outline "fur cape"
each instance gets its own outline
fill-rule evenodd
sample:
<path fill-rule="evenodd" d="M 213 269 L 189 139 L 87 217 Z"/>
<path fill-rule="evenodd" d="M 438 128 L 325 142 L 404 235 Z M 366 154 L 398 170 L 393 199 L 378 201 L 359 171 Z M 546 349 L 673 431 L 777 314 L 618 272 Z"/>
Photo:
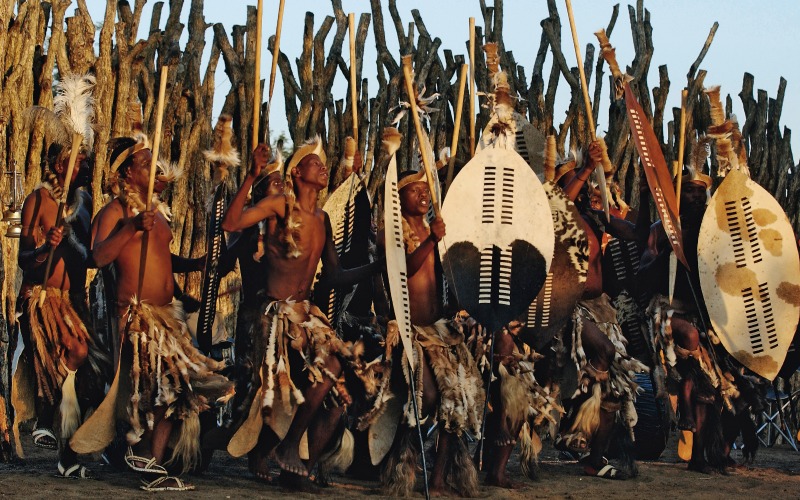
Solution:
<path fill-rule="evenodd" d="M 579 409 L 568 434 L 564 436 L 569 442 L 571 434 L 582 433 L 588 440 L 599 425 L 599 413 L 601 409 L 618 412 L 632 439 L 634 427 L 638 419 L 634 403 L 639 388 L 634 379 L 635 374 L 649 371 L 648 367 L 627 354 L 626 347 L 627 343 L 616 320 L 616 311 L 606 293 L 596 298 L 580 300 L 573 315 L 571 358 L 578 372 L 578 386 L 572 398 L 591 392 L 591 397 L 583 403 Z M 609 339 L 614 345 L 616 352 L 608 371 L 600 371 L 593 367 L 585 353 L 581 338 L 584 320 L 594 323 Z"/>

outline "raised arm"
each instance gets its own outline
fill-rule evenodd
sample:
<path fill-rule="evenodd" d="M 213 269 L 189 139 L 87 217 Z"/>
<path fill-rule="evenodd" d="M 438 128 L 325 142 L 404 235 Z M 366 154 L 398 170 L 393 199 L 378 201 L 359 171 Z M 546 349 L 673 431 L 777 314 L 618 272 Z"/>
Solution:
<path fill-rule="evenodd" d="M 407 256 L 406 260 L 407 266 L 407 275 L 410 277 L 417 273 L 423 265 L 430 254 L 434 252 L 435 248 L 438 243 L 445 235 L 445 222 L 440 218 L 435 218 L 430 225 L 430 234 L 419 246 L 414 252 Z"/>
<path fill-rule="evenodd" d="M 277 213 L 268 209 L 269 203 L 265 203 L 269 198 L 265 198 L 252 207 L 245 209 L 248 194 L 254 183 L 269 160 L 269 146 L 260 143 L 253 151 L 251 167 L 225 213 L 221 226 L 224 231 L 231 232 L 240 231 L 257 223 Z"/>

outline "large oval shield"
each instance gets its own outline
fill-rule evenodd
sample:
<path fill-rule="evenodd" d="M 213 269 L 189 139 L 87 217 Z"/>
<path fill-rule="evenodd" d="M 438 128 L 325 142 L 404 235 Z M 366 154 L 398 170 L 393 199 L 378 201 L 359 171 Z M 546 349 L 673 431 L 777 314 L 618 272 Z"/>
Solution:
<path fill-rule="evenodd" d="M 767 191 L 739 171 L 731 171 L 720 185 L 707 207 L 702 223 L 698 245 L 698 268 L 703 295 L 713 327 L 725 348 L 740 362 L 759 375 L 770 380 L 775 378 L 783 362 L 800 318 L 800 265 L 795 237 L 790 223 L 780 205 Z"/>
<path fill-rule="evenodd" d="M 541 289 L 553 257 L 554 243 L 553 222 L 547 196 L 539 180 L 524 159 L 514 151 L 496 147 L 487 147 L 476 154 L 454 180 L 442 209 L 442 215 L 447 226 L 447 234 L 440 244 L 443 268 L 461 305 L 484 326 L 495 331 L 523 314 Z"/>
<path fill-rule="evenodd" d="M 549 180 L 542 186 L 548 197 L 554 229 L 554 256 L 543 286 L 523 318 L 525 327 L 520 334 L 521 339 L 539 352 L 563 327 L 571 317 L 577 302 L 582 296 L 587 278 L 589 258 L 588 240 L 580 222 L 580 215 L 573 202 L 568 199 L 563 190 Z"/>
<path fill-rule="evenodd" d="M 502 119 L 497 113 L 493 113 L 481 136 L 477 149 L 481 150 L 498 142 L 503 142 L 507 144 L 497 144 L 502 147 L 512 148 L 530 165 L 540 180 L 544 178 L 544 158 L 543 153 L 545 146 L 545 138 L 543 134 L 520 114 L 512 111 L 510 118 Z"/>

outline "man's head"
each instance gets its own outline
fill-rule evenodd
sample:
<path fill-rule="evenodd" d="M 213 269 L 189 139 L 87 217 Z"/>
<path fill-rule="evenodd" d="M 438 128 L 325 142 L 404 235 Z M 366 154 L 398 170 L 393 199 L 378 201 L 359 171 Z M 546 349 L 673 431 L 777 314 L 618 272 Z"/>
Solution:
<path fill-rule="evenodd" d="M 50 170 L 55 173 L 60 183 L 64 186 L 66 174 L 68 169 L 71 150 L 67 147 L 61 145 L 53 142 L 48 149 L 47 154 L 47 160 Z M 75 164 L 70 181 L 71 189 L 78 188 L 81 184 L 77 180 L 88 173 L 87 153 L 82 150 L 77 155 Z"/>
<path fill-rule="evenodd" d="M 405 171 L 398 176 L 398 188 L 401 205 L 401 210 L 404 215 L 415 216 L 419 216 L 427 214 L 431 201 L 431 193 L 425 177 L 425 172 Z"/>
<path fill-rule="evenodd" d="M 262 178 L 253 185 L 253 192 L 252 190 L 253 201 L 256 202 L 266 197 L 283 193 L 285 187 L 280 170 L 275 170 Z"/>
<path fill-rule="evenodd" d="M 701 215 L 704 213 L 709 196 L 709 191 L 712 185 L 712 178 L 693 168 L 688 168 L 688 172 L 682 176 L 680 199 L 681 212 L 686 213 L 695 213 Z"/>
<path fill-rule="evenodd" d="M 326 164 L 327 158 L 322 145 L 322 139 L 317 135 L 315 138 L 307 142 L 297 149 L 294 153 L 288 160 L 285 179 L 287 183 L 291 182 L 293 186 L 302 185 L 309 185 L 321 189 L 327 187 L 329 178 Z"/>
<path fill-rule="evenodd" d="M 112 172 L 117 174 L 121 178 L 126 180 L 129 186 L 133 186 L 146 190 L 149 183 L 149 171 L 152 159 L 152 151 L 142 143 L 138 142 L 134 139 L 126 137 L 112 139 L 109 145 L 110 151 L 110 160 L 112 167 Z"/>

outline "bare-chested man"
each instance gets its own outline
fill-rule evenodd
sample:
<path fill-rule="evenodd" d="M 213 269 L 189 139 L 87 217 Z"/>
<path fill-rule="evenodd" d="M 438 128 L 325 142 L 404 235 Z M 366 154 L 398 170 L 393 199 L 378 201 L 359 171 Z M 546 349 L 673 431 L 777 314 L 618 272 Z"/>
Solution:
<path fill-rule="evenodd" d="M 608 224 L 603 224 L 597 212 L 592 210 L 590 195 L 584 187 L 591 173 L 602 160 L 602 149 L 597 141 L 589 146 L 589 161 L 573 176 L 565 176 L 561 181 L 568 198 L 576 200 L 589 244 L 589 263 L 584 293 L 573 317 L 573 360 L 580 366 L 579 385 L 588 398 L 579 392 L 571 400 L 572 417 L 570 426 L 556 444 L 587 456 L 582 460 L 586 474 L 608 479 L 626 479 L 629 474 L 609 464 L 603 456 L 609 446 L 616 414 L 620 412 L 630 432 L 636 420 L 636 412 L 633 406 L 637 388 L 632 376 L 637 371 L 647 371 L 646 367 L 626 354 L 625 341 L 616 319 L 616 312 L 603 288 L 601 239 L 604 231 L 624 239 L 636 239 L 636 233 L 627 222 L 615 218 Z M 632 464 L 628 464 L 629 472 L 636 471 Z"/>
<path fill-rule="evenodd" d="M 261 367 L 261 387 L 253 403 L 261 405 L 271 427 L 277 431 L 281 426 L 280 419 L 288 414 L 291 422 L 274 454 L 279 466 L 288 474 L 305 477 L 335 430 L 330 426 L 308 426 L 321 415 L 318 410 L 328 394 L 333 392 L 335 404 L 346 405 L 350 398 L 340 378 L 342 366 L 339 356 L 350 357 L 350 345 L 338 338 L 319 309 L 308 301 L 318 263 L 322 259 L 323 267 L 322 279 L 336 286 L 360 281 L 378 269 L 380 262 L 352 270 L 342 270 L 333 243 L 331 224 L 326 213 L 317 207 L 318 193 L 328 186 L 329 178 L 321 142 L 319 138 L 300 147 L 289 159 L 285 175 L 286 193 L 266 197 L 245 210 L 247 192 L 268 162 L 270 149 L 262 143 L 253 152 L 252 167 L 231 203 L 223 221 L 225 231 L 239 231 L 270 218 L 275 217 L 275 233 L 267 235 L 265 243 L 266 278 L 266 306 L 257 326 L 263 334 L 260 338 L 254 336 L 255 348 L 264 361 L 256 365 Z M 307 465 L 301 458 L 300 443 L 305 431 L 309 429 Z M 242 441 L 241 429 L 234 437 L 232 443 Z"/>
<path fill-rule="evenodd" d="M 87 171 L 86 154 L 80 151 L 73 171 L 63 224 L 56 227 L 57 210 L 64 184 L 70 156 L 70 149 L 54 143 L 48 150 L 48 169 L 43 183 L 26 198 L 22 212 L 23 227 L 18 261 L 23 273 L 23 281 L 18 297 L 17 310 L 20 314 L 19 324 L 25 347 L 26 368 L 35 398 L 36 428 L 33 433 L 34 443 L 40 447 L 55 449 L 61 444 L 58 468 L 59 474 L 65 477 L 91 478 L 91 472 L 77 462 L 77 456 L 67 442 L 80 423 L 82 414 L 76 389 L 76 374 L 84 365 L 93 342 L 85 325 L 88 315 L 85 289 L 87 270 L 92 264 L 89 248 L 90 241 L 91 197 L 79 188 L 78 177 Z M 45 281 L 44 275 L 47 259 L 51 248 L 55 248 L 52 267 Z M 53 424 L 58 406 L 61 425 L 56 434 Z M 22 418 L 34 409 L 16 408 L 17 418 Z M 44 287 L 47 297 L 41 305 L 39 297 Z"/>
<path fill-rule="evenodd" d="M 176 461 L 186 471 L 197 465 L 200 458 L 199 429 L 199 414 L 215 401 L 231 395 L 231 385 L 223 376 L 213 373 L 225 366 L 202 355 L 193 345 L 179 303 L 173 303 L 173 265 L 169 247 L 172 237 L 170 225 L 161 210 L 148 210 L 145 204 L 152 153 L 145 145 L 127 137 L 112 141 L 110 157 L 112 172 L 118 182 L 117 196 L 98 213 L 93 234 L 93 255 L 98 266 L 114 264 L 117 274 L 117 305 L 120 321 L 120 343 L 122 347 L 119 378 L 130 376 L 131 396 L 111 391 L 107 397 L 113 408 L 115 396 L 126 398 L 131 429 L 127 435 L 129 449 L 125 459 L 130 468 L 144 475 L 150 482 L 143 488 L 149 491 L 182 491 L 194 488 L 177 477 L 169 476 L 164 465 Z M 87 420 L 85 435 L 74 437 L 73 446 L 95 433 L 113 436 L 113 432 L 97 428 L 98 421 Z M 176 440 L 171 458 L 165 454 L 172 434 Z M 146 254 L 145 269 L 139 269 L 146 236 Z M 95 447 L 109 444 L 94 442 Z"/>
<path fill-rule="evenodd" d="M 668 381 L 678 384 L 679 429 L 693 433 L 691 457 L 688 466 L 689 470 L 705 473 L 726 469 L 722 446 L 712 446 L 718 428 L 709 428 L 708 420 L 717 421 L 715 405 L 721 403 L 721 397 L 728 392 L 732 382 L 717 374 L 706 347 L 702 345 L 699 329 L 703 322 L 693 293 L 700 294 L 697 247 L 700 230 L 712 178 L 700 173 L 684 175 L 680 198 L 682 241 L 685 255 L 691 271 L 687 272 L 682 265 L 678 266 L 673 299 L 670 304 L 668 297 L 669 258 L 672 250 L 660 220 L 652 225 L 647 248 L 642 258 L 639 273 L 642 285 L 654 295 L 648 311 L 654 322 L 655 342 L 663 351 L 668 370 Z"/>
<path fill-rule="evenodd" d="M 434 465 L 430 481 L 430 491 L 434 494 L 447 494 L 454 491 L 463 496 L 475 496 L 477 492 L 477 470 L 463 441 L 463 432 L 479 433 L 484 397 L 481 378 L 474 360 L 466 346 L 463 333 L 445 318 L 441 269 L 436 250 L 437 243 L 445 236 L 445 222 L 439 217 L 428 224 L 427 217 L 431 202 L 431 193 L 423 172 L 406 171 L 399 176 L 398 185 L 403 221 L 410 306 L 410 317 L 413 328 L 415 356 L 424 355 L 417 359 L 417 370 L 422 370 L 422 383 L 416 387 L 418 393 L 414 397 L 421 398 L 420 419 L 433 417 L 439 429 L 439 434 Z M 401 425 L 385 465 L 382 481 L 392 495 L 408 496 L 413 490 L 417 464 L 404 458 L 410 447 L 416 447 L 416 429 Z M 401 395 L 409 392 L 403 374 L 404 359 L 396 347 L 395 359 L 399 361 L 392 364 L 391 392 Z M 414 423 L 413 405 L 408 402 L 405 420 Z M 388 333 L 386 339 L 393 338 L 397 342 L 397 337 Z M 378 241 L 383 242 L 383 237 L 379 234 Z"/>

